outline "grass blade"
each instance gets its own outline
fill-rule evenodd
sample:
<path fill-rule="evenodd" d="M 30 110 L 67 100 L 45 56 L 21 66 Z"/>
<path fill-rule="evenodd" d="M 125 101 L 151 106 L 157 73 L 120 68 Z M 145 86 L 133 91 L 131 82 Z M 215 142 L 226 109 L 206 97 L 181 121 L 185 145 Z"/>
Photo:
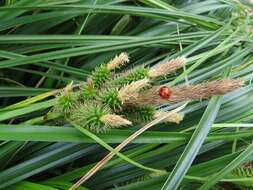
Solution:
<path fill-rule="evenodd" d="M 208 134 L 209 131 L 215 119 L 219 109 L 222 101 L 222 97 L 213 97 L 210 101 L 206 110 L 200 121 L 189 142 L 177 163 L 163 187 L 162 190 L 174 190 L 178 188 L 180 184 L 191 165 Z"/>

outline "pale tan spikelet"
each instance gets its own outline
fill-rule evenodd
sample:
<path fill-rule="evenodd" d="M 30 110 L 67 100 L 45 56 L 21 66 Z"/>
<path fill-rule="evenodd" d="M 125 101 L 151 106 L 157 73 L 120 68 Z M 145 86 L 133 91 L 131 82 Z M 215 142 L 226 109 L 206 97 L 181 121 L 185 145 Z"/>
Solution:
<path fill-rule="evenodd" d="M 223 95 L 239 88 L 243 86 L 245 82 L 239 79 L 225 79 L 220 81 L 205 82 L 200 84 L 194 85 L 184 85 L 178 86 L 171 88 L 172 94 L 171 92 L 171 96 L 167 99 L 161 98 L 159 95 L 159 91 L 162 86 L 155 86 L 138 94 L 135 98 L 130 100 L 126 102 L 126 104 L 133 105 L 157 104 L 167 104 L 180 102 L 187 101 L 197 100 L 210 98 L 212 96 L 219 95 Z"/>
<path fill-rule="evenodd" d="M 244 81 L 243 81 L 239 79 L 228 79 L 230 78 L 219 81 L 217 81 L 205 82 L 200 84 L 194 85 L 185 86 L 180 86 L 173 88 L 172 89 L 172 94 L 170 98 L 169 97 L 169 102 L 179 102 L 189 100 L 206 99 L 216 95 L 223 95 L 241 87 L 244 85 Z"/>
<path fill-rule="evenodd" d="M 120 67 L 120 66 L 124 65 L 124 64 L 129 62 L 129 57 L 127 53 L 123 52 L 124 53 L 119 54 L 121 55 L 115 56 L 115 58 L 110 61 L 107 65 L 107 69 L 109 70 L 113 70 Z"/>
<path fill-rule="evenodd" d="M 173 59 L 165 63 L 161 64 L 159 64 L 153 67 L 149 70 L 148 75 L 151 78 L 155 78 L 160 76 L 164 76 L 174 72 L 178 69 L 183 67 L 186 63 L 186 58 L 184 57 L 177 57 L 179 58 Z"/>
<path fill-rule="evenodd" d="M 144 79 L 133 82 L 121 88 L 118 93 L 118 97 L 123 103 L 128 100 L 135 98 L 136 98 L 137 95 L 138 97 L 138 92 L 146 86 L 148 85 L 149 81 L 149 79 L 145 78 Z"/>
<path fill-rule="evenodd" d="M 118 115 L 114 114 L 107 114 L 103 116 L 100 119 L 102 122 L 109 126 L 117 128 L 122 126 L 131 125 L 132 125 L 132 122 Z"/>
<path fill-rule="evenodd" d="M 92 79 L 90 78 L 88 78 L 86 82 L 87 86 L 88 84 L 89 86 L 94 85 Z"/>
<path fill-rule="evenodd" d="M 62 90 L 64 91 L 64 95 L 67 96 L 69 95 L 69 92 L 73 90 L 73 81 L 72 81 Z"/>
<path fill-rule="evenodd" d="M 156 118 L 154 119 L 162 117 L 168 114 L 168 117 L 164 120 L 161 122 L 166 122 L 175 123 L 179 124 L 183 119 L 184 115 L 179 113 L 173 113 L 161 111 L 156 111 L 154 117 Z"/>

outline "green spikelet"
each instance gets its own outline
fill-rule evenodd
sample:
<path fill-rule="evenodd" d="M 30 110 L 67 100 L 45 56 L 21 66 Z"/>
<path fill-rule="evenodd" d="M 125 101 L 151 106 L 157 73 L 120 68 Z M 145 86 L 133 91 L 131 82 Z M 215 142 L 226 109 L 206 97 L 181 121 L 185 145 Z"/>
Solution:
<path fill-rule="evenodd" d="M 111 109 L 116 110 L 117 110 L 121 109 L 122 105 L 122 103 L 118 97 L 118 90 L 114 88 L 113 89 L 109 89 L 104 91 L 100 94 L 100 99 L 102 103 L 108 105 Z"/>
<path fill-rule="evenodd" d="M 89 100 L 95 97 L 97 92 L 96 88 L 95 87 L 92 83 L 88 83 L 83 87 L 81 89 L 80 96 L 82 100 Z"/>
<path fill-rule="evenodd" d="M 131 70 L 128 74 L 121 76 L 120 76 L 114 80 L 114 83 L 118 85 L 122 85 L 129 84 L 129 83 L 143 79 L 146 77 L 148 77 L 148 69 L 147 69 L 143 67 L 138 67 L 138 68 Z"/>
<path fill-rule="evenodd" d="M 67 94 L 66 95 L 63 91 L 59 96 L 56 97 L 56 103 L 54 107 L 55 112 L 57 112 L 64 115 L 68 115 L 71 111 L 75 105 L 77 101 L 77 97 L 76 93 L 72 92 L 70 92 Z"/>
<path fill-rule="evenodd" d="M 94 82 L 95 87 L 99 87 L 104 83 L 110 78 L 110 72 L 106 66 L 107 65 L 102 65 L 100 66 L 95 68 L 95 69 L 92 73 L 91 77 L 93 84 Z"/>
<path fill-rule="evenodd" d="M 96 104 L 89 102 L 90 103 L 83 104 L 76 106 L 75 113 L 72 115 L 71 115 L 70 119 L 81 126 L 97 133 L 102 132 L 108 131 L 111 128 L 100 120 L 102 116 L 103 116 L 110 113 L 110 110 L 106 107 L 102 105 Z"/>
<path fill-rule="evenodd" d="M 241 166 L 237 168 L 234 170 L 233 170 L 232 174 L 242 177 L 253 177 L 253 166 L 249 165 L 251 166 Z"/>
<path fill-rule="evenodd" d="M 127 118 L 130 118 L 128 119 L 137 123 L 147 122 L 152 120 L 154 118 L 155 110 L 154 106 L 150 105 L 145 105 L 147 106 L 139 107 L 125 107 L 123 111 Z"/>

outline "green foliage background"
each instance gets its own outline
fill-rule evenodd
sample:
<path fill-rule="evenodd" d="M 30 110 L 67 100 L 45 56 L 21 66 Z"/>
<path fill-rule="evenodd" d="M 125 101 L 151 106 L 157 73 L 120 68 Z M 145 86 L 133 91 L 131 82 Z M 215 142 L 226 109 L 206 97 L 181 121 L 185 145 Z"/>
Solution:
<path fill-rule="evenodd" d="M 0 125 L 0 189 L 23 190 L 55 190 L 67 189 L 105 155 L 108 151 L 98 144 L 98 140 L 91 139 L 66 123 L 56 123 L 52 121 L 44 121 L 44 115 L 52 108 L 54 101 L 53 90 L 63 88 L 72 80 L 77 83 L 85 80 L 95 67 L 110 60 L 117 54 L 124 51 L 129 53 L 131 62 L 124 70 L 141 65 L 150 66 L 183 55 L 189 59 L 184 72 L 178 72 L 158 82 L 173 85 L 184 83 L 186 76 L 192 85 L 207 80 L 220 79 L 226 76 L 245 79 L 246 87 L 221 97 L 214 97 L 210 100 L 192 102 L 184 109 L 185 119 L 180 125 L 159 125 L 144 133 L 125 148 L 122 152 L 127 159 L 116 156 L 100 171 L 79 189 L 148 190 L 162 189 L 166 190 L 183 189 L 187 190 L 222 189 L 248 189 L 253 188 L 252 178 L 253 174 L 252 168 L 253 152 L 252 137 L 253 87 L 251 83 L 253 67 L 252 11 L 253 7 L 248 1 L 218 0 L 181 0 L 177 1 L 157 0 L 64 0 L 8 0 L 1 1 L 0 14 Z M 111 146 L 121 142 L 140 127 L 140 125 L 113 131 L 109 133 L 96 135 Z M 167 170 L 167 174 L 159 175 L 146 169 L 148 167 Z M 163 110 L 170 110 L 179 105 L 169 105 Z M 132 160 L 143 165 L 133 165 Z"/>

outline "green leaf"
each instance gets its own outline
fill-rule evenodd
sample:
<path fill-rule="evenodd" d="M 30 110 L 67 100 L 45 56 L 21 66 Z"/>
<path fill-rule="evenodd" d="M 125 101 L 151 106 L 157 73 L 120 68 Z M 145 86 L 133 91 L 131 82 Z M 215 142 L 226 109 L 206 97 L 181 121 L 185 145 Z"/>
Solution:
<path fill-rule="evenodd" d="M 69 127 L 50 126 L 23 124 L 16 125 L 0 124 L 0 140 L 23 141 L 36 141 L 59 142 L 72 142 L 95 143 L 95 140 L 84 136 L 77 130 L 73 128 Z M 192 134 L 191 132 L 169 132 L 151 131 L 147 131 L 142 134 L 136 139 L 131 142 L 137 144 L 147 143 L 150 144 L 173 143 L 182 143 L 187 142 L 190 138 Z M 231 141 L 235 139 L 247 138 L 253 135 L 253 129 L 250 130 L 237 132 L 238 133 L 230 132 L 211 132 L 205 140 L 209 142 L 222 140 L 227 141 Z M 133 130 L 118 130 L 114 129 L 106 134 L 97 134 L 97 136 L 107 143 L 120 143 L 131 134 L 135 131 Z M 251 127 L 252 129 L 252 124 L 246 124 L 242 125 L 238 124 L 214 124 L 213 127 L 219 127 L 217 128 L 226 127 L 230 128 L 241 127 Z"/>
<path fill-rule="evenodd" d="M 55 188 L 44 185 L 30 182 L 26 181 L 22 181 L 24 182 L 21 182 L 15 185 L 8 188 L 10 190 L 27 190 L 25 189 L 34 190 L 58 190 Z"/>
<path fill-rule="evenodd" d="M 200 121 L 190 140 L 181 156 L 173 170 L 169 176 L 162 189 L 165 190 L 173 190 L 178 188 L 185 175 L 190 167 L 202 145 L 207 136 L 210 129 L 215 119 L 219 109 L 222 101 L 222 97 L 213 97 L 210 101 L 207 108 L 206 108 L 205 112 Z"/>
<path fill-rule="evenodd" d="M 50 100 L 38 103 L 32 104 L 26 107 L 17 109 L 16 110 L 6 111 L 0 112 L 0 121 L 3 121 L 9 119 L 26 114 L 31 113 L 35 111 L 42 110 L 52 107 L 54 104 L 55 100 L 53 99 L 54 100 Z"/>
<path fill-rule="evenodd" d="M 118 156 L 122 159 L 134 165 L 135 166 L 140 168 L 146 170 L 154 172 L 163 173 L 164 171 L 148 167 L 145 166 L 135 161 L 120 153 L 114 149 L 109 145 L 97 136 L 86 129 L 81 127 L 75 123 L 69 121 L 72 126 L 73 126 L 85 135 L 89 137 L 108 150 L 112 152 Z"/>

